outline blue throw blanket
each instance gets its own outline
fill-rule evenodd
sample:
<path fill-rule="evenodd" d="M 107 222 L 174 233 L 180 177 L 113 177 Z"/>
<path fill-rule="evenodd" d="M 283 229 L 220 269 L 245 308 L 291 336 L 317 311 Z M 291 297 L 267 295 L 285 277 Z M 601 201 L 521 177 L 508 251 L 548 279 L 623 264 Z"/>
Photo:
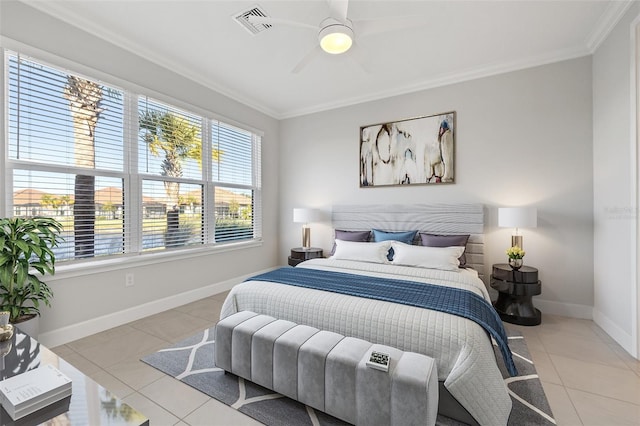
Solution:
<path fill-rule="evenodd" d="M 511 376 L 516 376 L 517 372 L 508 344 L 506 333 L 500 318 L 492 306 L 485 299 L 470 291 L 461 289 L 434 285 L 411 281 L 358 275 L 346 273 L 299 268 L 282 268 L 252 277 L 247 280 L 259 280 L 296 286 L 391 302 L 444 312 L 466 318 L 475 322 L 481 326 L 495 339 L 502 354 L 506 366 Z"/>

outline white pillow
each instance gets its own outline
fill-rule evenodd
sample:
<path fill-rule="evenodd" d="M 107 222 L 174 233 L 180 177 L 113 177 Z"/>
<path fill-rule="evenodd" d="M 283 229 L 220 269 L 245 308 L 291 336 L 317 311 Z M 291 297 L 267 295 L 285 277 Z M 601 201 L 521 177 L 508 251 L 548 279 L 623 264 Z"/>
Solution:
<path fill-rule="evenodd" d="M 394 253 L 392 264 L 453 271 L 459 270 L 459 258 L 466 248 L 463 246 L 441 247 L 431 247 L 410 245 L 396 241 L 392 241 L 392 246 Z"/>
<path fill-rule="evenodd" d="M 374 242 L 355 242 L 343 240 L 335 240 L 336 248 L 332 259 L 349 260 L 379 263 L 389 263 L 387 256 L 392 241 Z"/>

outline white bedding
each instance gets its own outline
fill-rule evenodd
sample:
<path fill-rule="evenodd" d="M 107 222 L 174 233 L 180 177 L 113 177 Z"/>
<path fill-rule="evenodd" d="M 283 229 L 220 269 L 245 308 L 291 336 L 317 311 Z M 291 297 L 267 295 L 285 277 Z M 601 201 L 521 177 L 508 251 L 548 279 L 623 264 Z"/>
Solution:
<path fill-rule="evenodd" d="M 225 301 L 221 313 L 221 319 L 239 311 L 248 310 L 381 344 L 428 355 L 436 359 L 439 379 L 449 391 L 481 425 L 506 425 L 511 409 L 511 401 L 497 364 L 491 340 L 483 328 L 472 321 L 453 315 L 399 304 L 268 282 L 248 281 L 234 287 Z M 311 259 L 296 267 L 300 267 L 409 280 L 466 289 L 480 295 L 490 302 L 486 288 L 474 270 L 449 271 L 332 259 Z"/>

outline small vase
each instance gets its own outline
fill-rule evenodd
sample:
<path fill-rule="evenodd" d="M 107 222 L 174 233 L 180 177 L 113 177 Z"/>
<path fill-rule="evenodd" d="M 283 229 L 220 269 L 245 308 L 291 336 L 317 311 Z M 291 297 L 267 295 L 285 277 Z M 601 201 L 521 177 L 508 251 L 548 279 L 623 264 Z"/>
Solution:
<path fill-rule="evenodd" d="M 508 260 L 509 264 L 513 270 L 517 271 L 518 270 L 522 267 L 523 263 L 523 259 L 520 258 L 520 259 L 509 258 Z"/>

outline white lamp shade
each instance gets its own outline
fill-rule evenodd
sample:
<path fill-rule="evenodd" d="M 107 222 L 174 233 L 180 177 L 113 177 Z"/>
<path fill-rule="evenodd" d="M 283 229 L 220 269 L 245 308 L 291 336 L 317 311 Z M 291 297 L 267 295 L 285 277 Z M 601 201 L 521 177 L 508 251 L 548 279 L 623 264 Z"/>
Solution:
<path fill-rule="evenodd" d="M 315 209 L 303 208 L 293 208 L 293 223 L 308 223 L 313 222 L 318 220 L 319 216 L 319 211 Z"/>
<path fill-rule="evenodd" d="M 534 207 L 517 207 L 513 208 L 498 208 L 498 227 L 524 228 L 533 228 L 537 227 L 537 209 Z"/>

